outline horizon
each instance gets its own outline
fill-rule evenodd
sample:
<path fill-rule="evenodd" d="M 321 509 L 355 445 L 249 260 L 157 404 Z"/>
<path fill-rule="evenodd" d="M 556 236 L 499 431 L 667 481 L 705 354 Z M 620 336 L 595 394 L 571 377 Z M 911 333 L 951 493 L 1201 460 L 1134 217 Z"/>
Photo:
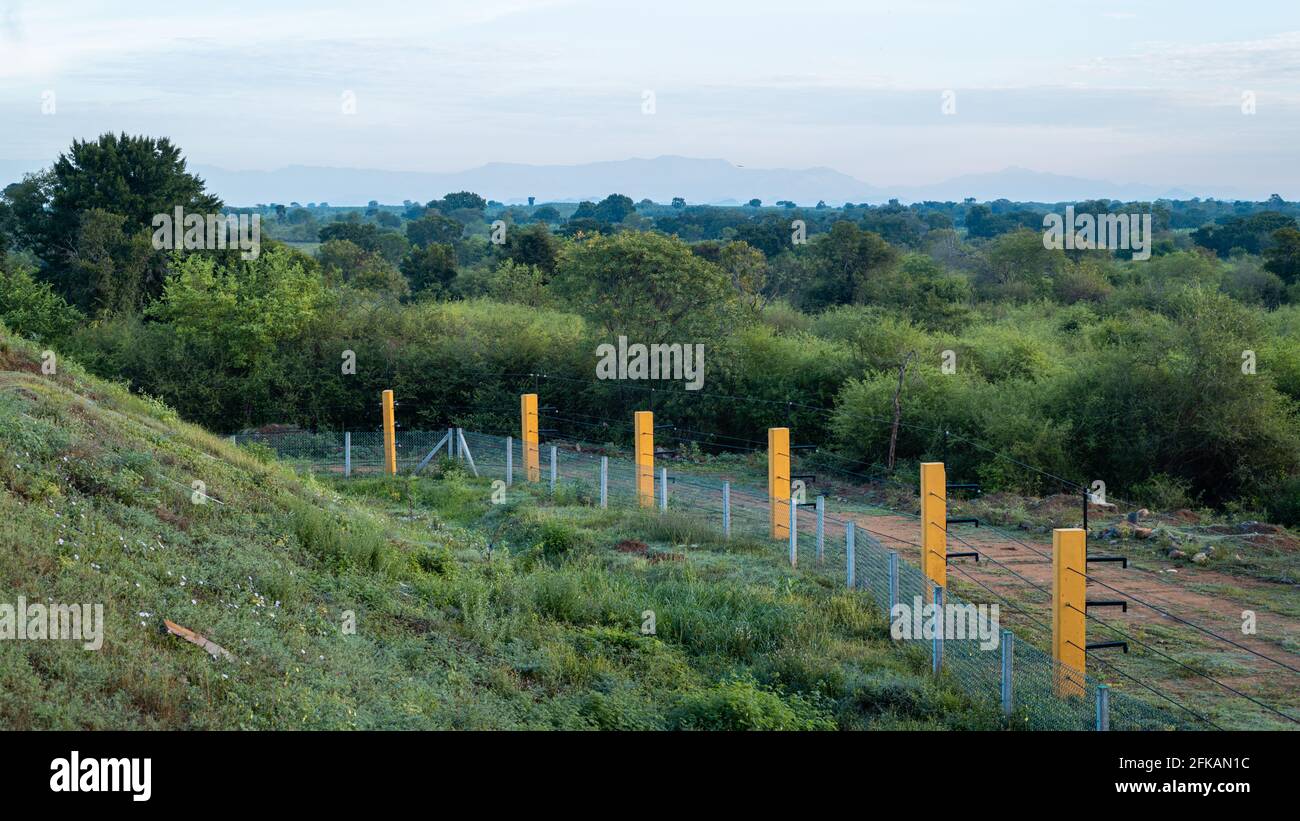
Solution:
<path fill-rule="evenodd" d="M 626 194 L 633 199 L 666 204 L 681 193 L 656 174 L 670 169 L 663 164 L 723 168 L 735 178 L 746 177 L 769 191 L 754 190 L 748 182 L 686 198 L 691 205 L 742 205 L 758 194 L 765 207 L 786 199 L 807 208 L 822 200 L 830 208 L 850 203 L 880 205 L 895 200 L 907 205 L 930 201 L 947 202 L 1008 200 L 1012 202 L 1050 204 L 1105 199 L 1122 202 L 1200 200 L 1234 202 L 1265 202 L 1279 191 L 1243 192 L 1239 190 L 1196 190 L 1182 186 L 1165 188 L 1139 183 L 1118 183 L 1110 179 L 1073 177 L 1014 165 L 990 172 L 966 174 L 929 184 L 879 186 L 826 166 L 794 168 L 756 168 L 739 165 L 724 158 L 665 155 L 586 163 L 548 164 L 494 161 L 450 172 L 405 171 L 351 166 L 316 166 L 296 163 L 263 169 L 231 169 L 187 161 L 188 167 L 232 208 L 272 202 L 320 202 L 339 207 L 362 207 L 373 201 L 394 206 L 454 190 L 472 190 L 508 205 L 524 204 L 531 195 L 537 202 L 559 204 L 598 200 L 612 193 Z M 481 176 L 496 171 L 549 173 L 552 179 L 535 194 L 501 193 Z M 610 177 L 597 184 L 559 182 L 565 173 L 576 174 L 604 167 L 626 172 L 637 166 L 646 166 L 649 175 L 636 182 Z M 46 161 L 0 162 L 0 187 L 28 174 L 50 168 L 56 158 Z M 279 177 L 296 173 L 304 174 L 305 186 L 334 184 L 354 188 L 358 193 L 341 195 L 285 188 Z M 412 189 L 424 184 L 424 191 L 409 191 L 417 196 L 372 196 L 371 184 L 382 190 L 399 184 Z M 773 184 L 771 175 L 793 181 L 810 193 L 795 196 Z M 841 185 L 824 191 L 817 188 L 816 178 L 832 174 Z M 547 193 L 549 184 L 584 193 Z M 320 179 L 328 176 L 350 175 L 352 179 L 343 182 Z M 264 186 L 258 194 L 247 194 L 250 185 Z M 858 190 L 846 193 L 842 184 L 849 184 Z M 365 181 L 369 174 L 380 182 Z M 279 194 L 267 187 L 279 185 Z"/>

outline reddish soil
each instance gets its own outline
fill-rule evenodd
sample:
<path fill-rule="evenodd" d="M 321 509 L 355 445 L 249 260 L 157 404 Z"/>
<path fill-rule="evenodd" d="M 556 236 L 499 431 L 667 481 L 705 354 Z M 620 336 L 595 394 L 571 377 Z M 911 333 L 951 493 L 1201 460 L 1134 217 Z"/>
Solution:
<path fill-rule="evenodd" d="M 1246 591 L 1278 588 L 1276 584 L 1234 576 L 1192 565 L 1141 558 L 1130 562 L 1126 570 L 1118 562 L 1089 565 L 1089 599 L 1130 599 L 1128 612 L 1110 607 L 1094 615 L 1164 653 L 1176 656 L 1180 647 L 1164 639 L 1145 635 L 1144 626 L 1157 624 L 1178 630 L 1205 653 L 1222 653 L 1251 672 L 1235 676 L 1213 671 L 1213 677 L 1268 703 L 1271 699 L 1261 694 L 1261 688 L 1300 687 L 1300 674 L 1205 634 L 1131 599 L 1137 598 L 1293 668 L 1300 669 L 1300 656 L 1267 639 L 1300 636 L 1300 619 L 1271 611 L 1258 600 L 1192 591 L 1191 585 L 1220 585 Z M 1020 534 L 1010 537 L 981 528 L 961 526 L 948 550 L 979 550 L 982 560 L 953 559 L 948 570 L 954 581 L 979 582 L 1006 597 L 1040 621 L 1050 622 L 1051 544 L 1037 535 Z M 888 549 L 896 550 L 915 564 L 919 562 L 920 520 L 903 515 L 857 515 L 853 517 L 859 528 L 865 528 Z M 1158 689 L 1194 696 L 1216 688 L 1202 677 L 1180 673 L 1171 661 L 1169 678 L 1160 680 Z M 1242 635 L 1242 610 L 1254 610 L 1257 615 L 1258 635 Z M 1108 640 L 1114 636 L 1102 626 L 1090 623 L 1090 629 Z M 1094 552 L 1112 554 L 1120 551 L 1099 548 Z M 986 590 L 975 598 L 993 598 Z"/>

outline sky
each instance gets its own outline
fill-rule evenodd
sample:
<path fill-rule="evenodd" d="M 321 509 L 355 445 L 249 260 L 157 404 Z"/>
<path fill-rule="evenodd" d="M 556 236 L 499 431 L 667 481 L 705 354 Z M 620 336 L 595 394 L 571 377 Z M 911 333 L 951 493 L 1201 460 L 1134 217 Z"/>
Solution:
<path fill-rule="evenodd" d="M 574 0 L 419 2 L 309 0 L 139 3 L 80 0 L 0 0 L 0 168 L 46 165 L 73 141 L 112 131 L 169 136 L 193 163 L 235 170 L 272 169 L 293 164 L 409 171 L 457 171 L 490 162 L 564 164 L 667 155 L 718 158 L 752 168 L 830 167 L 875 185 L 922 184 L 1011 167 L 1116 182 L 1300 199 L 1300 2 L 1028 2 L 677 0 L 623 2 Z"/>

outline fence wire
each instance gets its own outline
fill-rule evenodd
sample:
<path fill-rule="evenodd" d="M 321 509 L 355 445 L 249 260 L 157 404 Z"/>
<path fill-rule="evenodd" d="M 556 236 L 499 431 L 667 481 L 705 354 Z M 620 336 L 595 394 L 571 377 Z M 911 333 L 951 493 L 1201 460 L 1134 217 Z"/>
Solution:
<path fill-rule="evenodd" d="M 933 666 L 937 652 L 941 676 L 974 700 L 1003 709 L 1008 727 L 1041 730 L 1090 730 L 1099 727 L 1099 679 L 1060 666 L 1048 653 L 1014 636 L 1007 654 L 1000 634 L 996 643 L 968 634 L 966 638 L 911 637 L 903 640 L 923 647 Z M 233 435 L 236 444 L 266 447 L 295 468 L 332 475 L 382 475 L 384 465 L 383 432 L 302 431 L 294 430 Z M 853 588 L 873 601 L 878 611 L 892 622 L 891 606 L 932 605 L 934 588 L 904 550 L 910 543 L 876 533 L 860 517 L 854 521 Z M 626 508 L 639 505 L 636 465 L 624 454 L 567 443 L 539 446 L 537 481 L 548 487 L 553 473 L 556 490 L 574 491 L 578 499 L 592 505 L 601 503 L 601 457 L 606 457 L 605 503 L 610 507 Z M 479 476 L 516 483 L 528 481 L 523 443 L 519 438 L 463 431 L 396 431 L 397 470 L 412 471 L 438 446 L 437 459 L 469 455 Z M 796 505 L 795 545 L 798 569 L 846 583 L 849 575 L 846 531 L 850 520 L 824 512 L 819 517 L 810 497 L 807 505 Z M 723 479 L 675 473 L 670 463 L 657 462 L 653 479 L 655 509 L 662 505 L 662 467 L 668 467 L 667 508 L 724 527 Z M 1120 730 L 1205 729 L 1209 724 L 1189 711 L 1184 714 L 1127 693 L 1107 690 L 1109 729 Z M 766 490 L 731 482 L 727 510 L 731 537 L 770 541 L 775 549 L 789 551 L 789 540 L 772 541 L 771 505 L 778 504 L 788 511 L 788 503 L 768 498 Z M 946 590 L 945 612 L 974 612 L 975 605 Z M 1005 686 L 1004 671 L 1010 666 L 1010 687 Z"/>

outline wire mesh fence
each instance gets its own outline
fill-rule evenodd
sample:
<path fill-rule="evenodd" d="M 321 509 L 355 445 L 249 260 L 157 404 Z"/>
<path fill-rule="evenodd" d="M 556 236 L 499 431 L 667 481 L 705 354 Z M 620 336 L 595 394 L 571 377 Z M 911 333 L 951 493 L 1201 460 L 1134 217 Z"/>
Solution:
<path fill-rule="evenodd" d="M 536 474 L 529 478 L 524 445 L 520 438 L 455 430 L 395 432 L 398 472 L 408 472 L 435 458 L 462 459 L 478 476 L 514 484 L 531 480 L 588 504 L 622 508 L 641 506 L 687 514 L 726 532 L 730 537 L 766 540 L 787 553 L 801 571 L 829 578 L 866 596 L 892 624 L 905 617 L 921 627 L 921 636 L 905 630 L 901 640 L 923 647 L 935 672 L 976 701 L 1002 709 L 1008 727 L 1041 730 L 1152 730 L 1203 729 L 1206 725 L 1192 713 L 1185 715 L 1128 693 L 1112 692 L 1094 677 L 1063 667 L 1046 652 L 1006 630 L 980 631 L 979 605 L 943 590 L 942 608 L 935 611 L 935 587 L 901 549 L 910 543 L 873 532 L 869 521 L 832 514 L 816 497 L 795 503 L 768 497 L 766 490 L 713 477 L 681 473 L 658 463 L 649 484 L 654 493 L 647 499 L 638 489 L 638 468 L 626 454 L 574 443 L 543 444 L 538 448 Z M 382 432 L 290 431 L 238 434 L 232 438 L 237 444 L 268 448 L 296 468 L 334 475 L 381 475 L 385 466 Z M 927 619 L 938 618 L 938 639 L 923 627 Z M 850 561 L 849 532 L 854 541 Z"/>

